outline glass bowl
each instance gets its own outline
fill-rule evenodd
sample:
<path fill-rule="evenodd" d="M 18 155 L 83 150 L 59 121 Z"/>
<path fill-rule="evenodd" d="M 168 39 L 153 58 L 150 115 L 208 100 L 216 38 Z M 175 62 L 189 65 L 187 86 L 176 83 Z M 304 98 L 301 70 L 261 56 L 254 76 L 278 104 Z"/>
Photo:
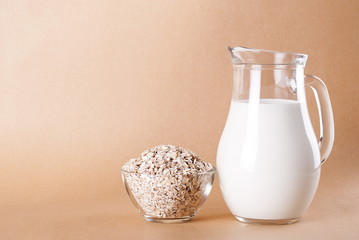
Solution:
<path fill-rule="evenodd" d="M 209 171 L 197 173 L 163 174 L 155 174 L 157 175 L 131 172 L 127 171 L 122 168 L 122 178 L 127 192 L 136 208 L 140 211 L 139 212 L 147 221 L 165 223 L 173 223 L 186 222 L 192 219 L 197 213 L 207 198 L 211 190 L 215 174 L 215 168 Z"/>

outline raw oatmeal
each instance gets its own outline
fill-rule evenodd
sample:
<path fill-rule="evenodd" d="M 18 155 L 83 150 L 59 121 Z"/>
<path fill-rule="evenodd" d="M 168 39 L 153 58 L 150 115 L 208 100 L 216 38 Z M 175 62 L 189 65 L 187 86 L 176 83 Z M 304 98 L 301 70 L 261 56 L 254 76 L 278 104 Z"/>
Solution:
<path fill-rule="evenodd" d="M 132 159 L 123 166 L 123 170 L 124 179 L 128 184 L 133 196 L 146 215 L 159 218 L 177 218 L 194 215 L 197 208 L 201 203 L 203 193 L 209 182 L 209 178 L 214 176 L 203 173 L 215 170 L 212 164 L 202 161 L 198 155 L 184 148 L 170 145 L 160 145 L 145 151 L 137 158 Z"/>

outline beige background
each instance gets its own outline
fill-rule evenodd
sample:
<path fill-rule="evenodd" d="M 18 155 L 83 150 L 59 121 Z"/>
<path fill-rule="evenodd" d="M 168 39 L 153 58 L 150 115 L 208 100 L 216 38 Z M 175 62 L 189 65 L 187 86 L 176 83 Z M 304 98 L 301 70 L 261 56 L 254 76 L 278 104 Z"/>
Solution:
<path fill-rule="evenodd" d="M 240 236 L 274 236 L 278 238 L 290 238 L 299 233 L 317 237 L 354 239 L 359 233 L 357 229 L 359 209 L 358 144 L 358 104 L 359 1 L 304 0 L 201 1 L 78 0 L 66 1 L 30 0 L 2 0 L 0 7 L 0 239 L 24 239 L 24 233 L 30 239 L 90 239 L 118 238 L 127 230 L 126 236 L 150 238 L 161 232 L 163 237 L 173 236 L 177 231 L 184 231 L 185 237 L 208 237 L 228 239 Z M 323 167 L 321 182 L 316 198 L 303 221 L 295 225 L 281 228 L 245 225 L 235 222 L 224 205 L 217 181 L 209 200 L 194 222 L 181 225 L 158 225 L 144 222 L 138 215 L 125 194 L 120 178 L 120 167 L 127 160 L 138 155 L 142 150 L 160 144 L 172 144 L 186 147 L 198 153 L 206 160 L 214 163 L 218 141 L 225 122 L 230 100 L 232 71 L 229 55 L 226 47 L 240 45 L 256 48 L 305 53 L 309 55 L 306 72 L 320 76 L 326 83 L 330 93 L 335 116 L 336 136 L 334 149 L 328 161 Z M 311 112 L 316 115 L 314 101 L 310 97 Z M 145 229 L 141 233 L 135 230 L 139 227 Z M 337 228 L 337 222 L 346 224 Z"/>

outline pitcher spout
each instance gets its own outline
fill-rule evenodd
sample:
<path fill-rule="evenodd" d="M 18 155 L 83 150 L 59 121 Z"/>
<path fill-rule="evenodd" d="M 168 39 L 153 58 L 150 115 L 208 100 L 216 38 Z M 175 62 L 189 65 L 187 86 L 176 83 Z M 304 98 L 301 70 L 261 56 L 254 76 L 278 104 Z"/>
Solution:
<path fill-rule="evenodd" d="M 300 66 L 305 67 L 306 61 L 308 56 L 304 54 L 296 53 L 285 52 L 256 49 L 246 48 L 248 47 L 237 46 L 239 47 L 228 47 L 229 52 L 230 51 L 232 59 L 232 63 L 235 65 L 287 65 Z"/>

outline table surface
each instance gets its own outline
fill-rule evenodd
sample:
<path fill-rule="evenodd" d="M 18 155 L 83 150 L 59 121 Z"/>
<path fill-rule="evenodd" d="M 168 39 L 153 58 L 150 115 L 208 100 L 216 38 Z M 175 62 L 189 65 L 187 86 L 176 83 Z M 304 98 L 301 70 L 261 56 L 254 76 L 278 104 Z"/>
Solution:
<path fill-rule="evenodd" d="M 220 194 L 218 183 L 216 180 L 212 192 L 212 193 L 202 209 L 192 221 L 186 223 L 172 224 L 151 223 L 144 220 L 138 213 L 122 189 L 121 194 L 101 199 L 79 199 L 75 201 L 61 202 L 24 206 L 14 206 L 3 209 L 0 218 L 0 239 L 68 239 L 154 239 L 158 240 L 165 239 L 317 239 L 359 239 L 359 209 L 358 205 L 359 193 L 359 187 L 341 188 L 332 188 L 327 185 L 320 184 L 315 198 L 310 208 L 301 221 L 291 225 L 257 225 L 240 223 L 231 216 Z"/>

